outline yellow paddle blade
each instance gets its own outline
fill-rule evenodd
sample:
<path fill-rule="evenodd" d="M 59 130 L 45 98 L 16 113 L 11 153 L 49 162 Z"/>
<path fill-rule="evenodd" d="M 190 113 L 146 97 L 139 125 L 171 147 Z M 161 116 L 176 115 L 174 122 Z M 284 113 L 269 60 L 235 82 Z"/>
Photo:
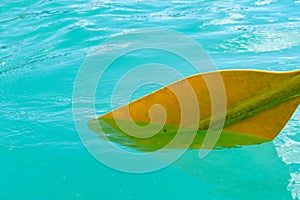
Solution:
<path fill-rule="evenodd" d="M 179 129 L 183 136 L 169 147 L 174 148 L 184 148 L 188 142 L 184 136 L 189 137 L 193 131 L 197 133 L 192 143 L 188 148 L 201 148 L 208 128 L 211 123 L 217 123 L 219 119 L 212 117 L 211 107 L 212 107 L 210 90 L 206 83 L 212 83 L 219 80 L 220 74 L 223 80 L 226 97 L 226 111 L 224 128 L 215 146 L 216 147 L 232 147 L 242 145 L 256 144 L 272 140 L 278 135 L 300 103 L 300 70 L 289 72 L 273 72 L 250 70 L 226 70 L 199 74 L 183 79 L 132 102 L 102 116 L 97 119 L 90 120 L 88 124 L 89 128 L 99 134 L 103 134 L 110 140 L 118 143 L 122 145 L 145 151 L 154 151 L 160 149 L 168 144 L 176 135 Z M 186 102 L 190 102 L 189 106 L 185 106 L 183 111 L 181 100 L 178 100 L 178 96 L 184 96 Z M 193 96 L 190 91 L 196 96 L 197 101 L 193 101 Z M 184 111 L 186 117 L 182 121 L 182 115 Z M 164 107 L 163 113 L 161 107 Z"/>

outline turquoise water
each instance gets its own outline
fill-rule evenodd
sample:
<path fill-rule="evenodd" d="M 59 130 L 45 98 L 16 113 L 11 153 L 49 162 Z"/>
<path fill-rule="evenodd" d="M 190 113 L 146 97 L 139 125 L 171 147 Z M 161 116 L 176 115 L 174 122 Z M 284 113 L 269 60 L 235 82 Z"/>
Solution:
<path fill-rule="evenodd" d="M 274 0 L 240 1 L 201 1 L 197 2 L 187 1 L 111 1 L 25 1 L 0 1 L 0 34 L 0 97 L 1 101 L 0 140 L 0 199 L 154 199 L 181 199 L 186 198 L 209 199 L 300 199 L 300 123 L 300 109 L 296 111 L 286 127 L 274 141 L 269 143 L 234 149 L 226 149 L 212 152 L 206 159 L 198 160 L 198 151 L 189 151 L 180 159 L 169 167 L 148 174 L 127 174 L 109 168 L 97 161 L 85 148 L 81 142 L 74 125 L 72 111 L 72 98 L 73 86 L 77 72 L 88 53 L 93 50 L 102 42 L 116 34 L 135 28 L 163 27 L 172 29 L 185 34 L 200 43 L 212 58 L 219 69 L 258 69 L 284 71 L 299 69 L 300 57 L 300 2 L 296 0 L 278 1 Z M 110 107 L 103 107 L 97 111 L 99 115 L 108 111 Z M 149 87 L 140 92 L 148 93 L 154 88 Z M 105 98 L 102 103 L 106 106 L 109 98 Z M 83 111 L 83 115 L 92 115 Z M 194 73 L 188 70 L 186 74 Z"/>

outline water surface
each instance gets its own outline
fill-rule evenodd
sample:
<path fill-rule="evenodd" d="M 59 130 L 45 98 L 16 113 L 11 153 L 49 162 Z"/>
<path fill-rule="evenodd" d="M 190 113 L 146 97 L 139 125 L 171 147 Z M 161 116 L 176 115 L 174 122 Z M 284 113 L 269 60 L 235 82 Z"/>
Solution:
<path fill-rule="evenodd" d="M 300 163 L 300 110 L 298 109 L 282 132 L 273 142 L 255 146 L 233 149 L 226 149 L 213 153 L 202 165 L 196 156 L 196 152 L 190 151 L 173 165 L 157 172 L 137 175 L 118 172 L 101 164 L 88 153 L 79 139 L 72 119 L 72 90 L 77 71 L 88 53 L 96 48 L 101 42 L 115 35 L 134 28 L 163 27 L 172 29 L 185 34 L 200 43 L 211 56 L 219 69 L 259 69 L 277 71 L 299 70 L 300 36 L 300 2 L 296 0 L 279 1 L 273 0 L 241 1 L 165 1 L 104 1 L 92 0 L 88 1 L 40 0 L 9 1 L 3 0 L 0 3 L 0 84 L 1 117 L 0 126 L 0 199 L 94 199 L 98 198 L 111 199 L 164 199 L 192 198 L 215 199 L 250 199 L 255 197 L 259 199 L 283 199 L 300 198 L 300 177 L 299 173 Z M 109 111 L 109 107 L 102 107 L 97 114 Z M 143 90 L 146 95 L 153 87 Z M 109 101 L 108 97 L 103 100 L 105 105 Z"/>

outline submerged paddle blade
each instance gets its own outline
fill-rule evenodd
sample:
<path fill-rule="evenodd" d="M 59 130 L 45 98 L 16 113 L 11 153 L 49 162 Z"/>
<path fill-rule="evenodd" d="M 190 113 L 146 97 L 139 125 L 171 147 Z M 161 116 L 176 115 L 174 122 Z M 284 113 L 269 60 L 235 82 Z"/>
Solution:
<path fill-rule="evenodd" d="M 224 128 L 214 147 L 232 147 L 242 145 L 258 144 L 264 142 L 272 140 L 278 135 L 300 103 L 300 70 L 291 72 L 272 72 L 249 70 L 229 70 L 227 71 L 218 71 L 195 75 L 181 80 L 141 98 L 121 107 L 98 118 L 89 121 L 88 125 L 90 129 L 114 142 L 140 150 L 147 151 L 155 151 L 169 144 L 168 148 L 201 148 L 208 129 L 211 124 L 222 122 L 218 117 L 213 116 L 211 111 L 212 103 L 210 91 L 207 83 L 213 83 L 221 76 L 225 88 L 220 88 L 213 92 L 220 93 L 225 92 L 226 96 L 226 113 L 220 113 L 225 118 Z M 180 133 L 180 138 L 173 142 L 178 130 Z M 190 144 L 189 142 L 191 135 L 194 137 Z M 189 103 L 182 103 L 182 96 L 184 101 Z M 182 116 L 188 116 L 183 119 Z M 191 133 L 197 133 L 193 136 Z"/>

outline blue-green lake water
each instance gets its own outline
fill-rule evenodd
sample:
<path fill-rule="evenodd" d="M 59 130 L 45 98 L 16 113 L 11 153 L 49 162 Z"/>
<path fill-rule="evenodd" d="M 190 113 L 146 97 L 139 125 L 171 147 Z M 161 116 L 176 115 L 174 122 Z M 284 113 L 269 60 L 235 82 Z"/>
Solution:
<path fill-rule="evenodd" d="M 155 172 L 143 174 L 133 174 L 120 172 L 103 165 L 88 152 L 81 141 L 74 124 L 72 110 L 72 95 L 74 82 L 78 71 L 86 56 L 105 40 L 115 35 L 132 29 L 141 28 L 164 27 L 180 32 L 200 43 L 213 60 L 218 69 L 258 69 L 276 71 L 300 70 L 300 0 L 279 1 L 275 0 L 237 1 L 160 1 L 156 0 L 144 1 L 101 1 L 97 0 L 83 1 L 47 0 L 25 1 L 16 1 L 0 0 L 0 7 L 0 137 L 0 199 L 228 199 L 300 199 L 300 109 L 296 111 L 287 125 L 273 142 L 245 147 L 214 151 L 205 159 L 198 159 L 198 151 L 190 150 L 170 166 Z M 102 114 L 111 108 L 103 106 L 96 114 Z M 106 106 L 109 98 L 98 99 Z M 150 86 L 141 92 L 146 94 L 152 91 Z M 92 115 L 83 111 L 83 115 Z"/>

